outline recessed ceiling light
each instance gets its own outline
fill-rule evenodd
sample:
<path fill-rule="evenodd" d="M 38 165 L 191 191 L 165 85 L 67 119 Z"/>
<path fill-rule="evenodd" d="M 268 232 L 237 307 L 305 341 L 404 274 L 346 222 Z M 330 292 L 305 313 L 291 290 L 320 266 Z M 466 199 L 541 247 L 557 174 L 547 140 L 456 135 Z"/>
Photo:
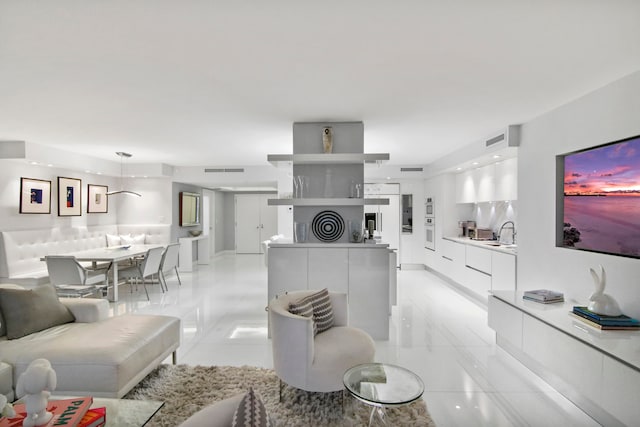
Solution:
<path fill-rule="evenodd" d="M 34 161 L 31 161 L 30 164 L 33 165 L 38 165 L 38 162 Z"/>
<path fill-rule="evenodd" d="M 473 167 L 474 166 L 479 165 L 479 162 L 472 162 Z"/>
<path fill-rule="evenodd" d="M 131 178 L 135 178 L 137 176 L 133 175 L 130 175 Z"/>
<path fill-rule="evenodd" d="M 463 169 L 461 167 L 457 167 L 456 170 L 459 171 Z"/>
<path fill-rule="evenodd" d="M 97 175 L 102 175 L 102 172 L 97 172 Z"/>
<path fill-rule="evenodd" d="M 85 170 L 85 173 L 91 173 L 91 171 L 89 170 Z"/>
<path fill-rule="evenodd" d="M 143 175 L 143 178 L 147 178 L 149 177 L 145 175 L 144 177 Z"/>
<path fill-rule="evenodd" d="M 53 164 L 47 164 L 48 167 L 53 167 Z"/>
<path fill-rule="evenodd" d="M 492 158 L 497 159 L 503 157 L 500 155 L 496 155 L 498 154 L 492 156 L 494 157 Z"/>
<path fill-rule="evenodd" d="M 388 177 L 385 178 L 388 180 L 390 180 L 392 178 L 388 176 Z"/>

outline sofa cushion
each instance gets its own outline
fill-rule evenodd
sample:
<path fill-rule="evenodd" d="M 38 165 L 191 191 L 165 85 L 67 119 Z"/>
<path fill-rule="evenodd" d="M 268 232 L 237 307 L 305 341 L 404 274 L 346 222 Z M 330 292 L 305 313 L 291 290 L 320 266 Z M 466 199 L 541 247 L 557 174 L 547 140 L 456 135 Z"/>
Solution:
<path fill-rule="evenodd" d="M 6 329 L 1 307 L 0 308 L 0 337 L 2 337 L 6 335 Z M 18 285 L 12 284 L 0 284 L 0 289 L 24 289 L 24 288 Z"/>
<path fill-rule="evenodd" d="M 291 302 L 289 305 L 288 311 L 293 314 L 304 317 L 313 319 L 313 328 L 314 336 L 318 333 L 316 321 L 313 318 L 314 311 L 312 302 L 310 298 L 306 297 L 297 301 Z"/>
<path fill-rule="evenodd" d="M 313 312 L 314 321 L 317 326 L 317 333 L 325 331 L 332 327 L 334 323 L 334 315 L 330 296 L 327 288 L 325 288 L 320 291 L 305 297 L 310 299 L 313 306 Z"/>
<path fill-rule="evenodd" d="M 59 301 L 54 288 L 49 284 L 32 289 L 12 289 L 0 288 L 0 306 L 6 326 L 6 334 L 8 339 L 15 339 L 62 324 L 73 322 L 75 319 L 71 312 Z"/>
<path fill-rule="evenodd" d="M 141 245 L 145 244 L 145 234 L 139 234 L 137 235 L 122 235 L 120 236 L 122 245 Z"/>
<path fill-rule="evenodd" d="M 253 388 L 249 388 L 249 391 L 244 396 L 240 402 L 234 414 L 232 425 L 232 427 L 270 427 L 274 425 L 268 416 L 264 405 L 258 395 L 254 392 Z"/>
<path fill-rule="evenodd" d="M 111 247 L 120 246 L 121 244 L 121 237 L 118 235 L 109 234 L 107 233 L 106 235 L 107 247 Z"/>

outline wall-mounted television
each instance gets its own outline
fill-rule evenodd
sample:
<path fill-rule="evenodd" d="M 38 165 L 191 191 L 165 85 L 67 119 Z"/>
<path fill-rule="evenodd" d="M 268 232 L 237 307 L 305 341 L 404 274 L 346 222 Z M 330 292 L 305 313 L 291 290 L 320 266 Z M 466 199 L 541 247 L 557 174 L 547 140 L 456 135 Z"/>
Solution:
<path fill-rule="evenodd" d="M 558 172 L 556 246 L 568 248 L 636 258 L 640 258 L 640 135 L 637 136 L 557 156 L 557 168 Z"/>
<path fill-rule="evenodd" d="M 200 225 L 200 194 L 185 192 L 179 192 L 179 211 L 180 227 L 192 226 Z"/>

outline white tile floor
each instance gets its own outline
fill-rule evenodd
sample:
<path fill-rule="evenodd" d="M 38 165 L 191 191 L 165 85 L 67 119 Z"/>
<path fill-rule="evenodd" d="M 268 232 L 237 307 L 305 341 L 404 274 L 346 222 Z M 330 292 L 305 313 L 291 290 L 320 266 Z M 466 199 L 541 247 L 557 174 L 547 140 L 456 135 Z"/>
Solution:
<path fill-rule="evenodd" d="M 409 270 L 398 273 L 398 304 L 392 312 L 390 340 L 377 342 L 376 360 L 404 366 L 419 374 L 425 383 L 424 399 L 437 426 L 598 426 L 594 421 L 547 384 L 494 344 L 494 332 L 488 328 L 486 311 L 454 290 L 438 278 L 426 271 Z M 134 312 L 175 315 L 182 319 L 183 339 L 178 353 L 179 363 L 209 365 L 250 365 L 272 368 L 270 341 L 266 337 L 267 271 L 261 256 L 224 254 L 212 259 L 211 265 L 201 265 L 192 273 L 181 273 L 183 286 L 179 288 L 175 275 L 168 278 L 169 292 L 162 294 L 157 284 L 149 287 L 151 302 L 147 301 L 142 289 L 131 294 L 125 286 L 120 289 L 121 301 L 111 305 L 116 313 Z"/>

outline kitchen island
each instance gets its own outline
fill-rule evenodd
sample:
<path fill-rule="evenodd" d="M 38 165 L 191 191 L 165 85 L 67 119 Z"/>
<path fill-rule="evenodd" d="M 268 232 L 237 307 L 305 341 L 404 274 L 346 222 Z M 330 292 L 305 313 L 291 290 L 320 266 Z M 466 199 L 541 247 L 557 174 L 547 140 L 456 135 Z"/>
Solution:
<path fill-rule="evenodd" d="M 268 250 L 268 300 L 289 291 L 327 288 L 331 291 L 347 293 L 349 303 L 349 326 L 360 328 L 370 334 L 374 340 L 387 340 L 389 336 L 389 323 L 390 305 L 395 298 L 395 252 L 389 249 L 389 245 L 381 243 L 372 244 L 356 243 L 270 243 Z"/>

